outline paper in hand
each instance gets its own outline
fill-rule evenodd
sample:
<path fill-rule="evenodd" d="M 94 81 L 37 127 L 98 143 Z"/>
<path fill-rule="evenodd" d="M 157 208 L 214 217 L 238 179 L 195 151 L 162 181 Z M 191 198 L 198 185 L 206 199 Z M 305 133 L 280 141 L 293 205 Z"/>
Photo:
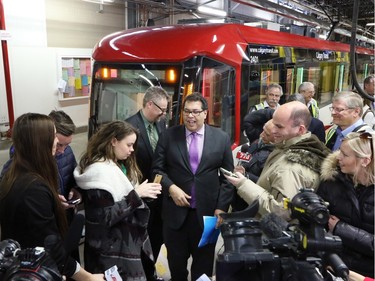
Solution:
<path fill-rule="evenodd" d="M 204 228 L 202 236 L 200 241 L 198 245 L 198 247 L 202 247 L 208 244 L 214 244 L 217 242 L 219 234 L 220 234 L 220 229 L 216 229 L 215 227 L 217 222 L 217 217 L 213 216 L 203 216 Z"/>
<path fill-rule="evenodd" d="M 121 281 L 123 280 L 119 274 L 118 271 L 118 269 L 116 265 L 113 266 L 105 271 L 105 277 L 106 281 Z"/>

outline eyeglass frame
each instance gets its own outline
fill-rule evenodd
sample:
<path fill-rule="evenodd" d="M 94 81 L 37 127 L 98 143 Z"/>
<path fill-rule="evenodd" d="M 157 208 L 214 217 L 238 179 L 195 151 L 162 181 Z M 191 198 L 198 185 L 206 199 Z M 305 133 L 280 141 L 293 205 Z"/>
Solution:
<path fill-rule="evenodd" d="M 151 100 L 152 103 L 161 111 L 163 112 L 161 113 L 166 113 L 168 110 L 168 108 L 164 109 L 159 106 L 155 101 Z"/>
<path fill-rule="evenodd" d="M 346 110 L 353 109 L 355 109 L 355 107 L 349 107 L 344 109 L 340 108 L 341 109 L 336 109 L 333 107 L 329 107 L 329 109 L 331 113 L 333 112 L 340 113 Z"/>
<path fill-rule="evenodd" d="M 203 109 L 199 111 L 191 111 L 187 109 L 183 109 L 183 111 L 182 111 L 184 115 L 189 116 L 191 114 L 195 117 L 201 116 L 200 115 L 201 113 L 205 111 L 205 109 Z"/>

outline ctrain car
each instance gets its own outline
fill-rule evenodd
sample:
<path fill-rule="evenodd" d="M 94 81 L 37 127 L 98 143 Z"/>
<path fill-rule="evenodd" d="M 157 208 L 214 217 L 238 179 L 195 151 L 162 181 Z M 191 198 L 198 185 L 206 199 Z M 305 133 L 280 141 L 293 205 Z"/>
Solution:
<path fill-rule="evenodd" d="M 95 47 L 92 55 L 94 62 L 90 103 L 89 136 L 102 124 L 117 119 L 124 120 L 138 111 L 142 106 L 142 101 L 145 90 L 151 85 L 163 87 L 170 95 L 169 109 L 167 113 L 168 125 L 172 126 L 181 122 L 181 107 L 184 97 L 193 92 L 200 92 L 206 97 L 209 106 L 207 120 L 208 124 L 220 127 L 230 135 L 234 147 L 247 141 L 241 132 L 241 122 L 251 106 L 256 104 L 264 99 L 265 89 L 271 82 L 281 84 L 284 93 L 281 103 L 290 95 L 294 93 L 302 82 L 310 80 L 316 87 L 315 97 L 320 107 L 320 115 L 323 122 L 329 125 L 330 117 L 328 109 L 332 96 L 337 92 L 353 88 L 349 68 L 350 45 L 246 26 L 242 24 L 225 23 L 223 24 L 193 24 L 137 28 L 111 34 L 101 39 Z M 374 50 L 358 47 L 356 50 L 357 78 L 360 82 L 374 71 Z"/>

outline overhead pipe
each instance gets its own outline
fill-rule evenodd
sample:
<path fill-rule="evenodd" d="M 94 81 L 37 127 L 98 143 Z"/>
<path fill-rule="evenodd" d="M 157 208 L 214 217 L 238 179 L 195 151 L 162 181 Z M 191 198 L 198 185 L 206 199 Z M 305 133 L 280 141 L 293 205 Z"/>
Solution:
<path fill-rule="evenodd" d="M 349 37 L 349 33 L 347 36 L 341 32 L 337 32 L 337 27 L 335 30 L 330 26 L 328 26 L 328 22 L 325 22 L 321 20 L 308 16 L 302 14 L 294 11 L 288 8 L 281 6 L 284 8 L 284 12 L 280 12 L 278 5 L 272 2 L 267 2 L 267 4 L 270 8 L 260 6 L 260 0 L 253 0 L 254 3 L 251 3 L 246 0 L 230 0 L 233 2 L 241 4 L 248 6 L 267 12 L 271 13 L 293 20 L 301 22 L 307 25 L 315 25 L 319 26 L 323 29 L 330 31 L 330 36 L 332 32 L 344 35 Z M 363 36 L 360 40 L 374 45 L 374 40 L 368 38 Z M 346 22 L 339 22 L 335 27 L 340 25 L 349 26 Z M 360 30 L 357 27 L 356 30 Z M 350 37 L 353 38 L 353 36 Z"/>
<path fill-rule="evenodd" d="M 357 25 L 359 6 L 359 0 L 354 0 L 353 5 L 352 29 L 351 31 L 350 50 L 350 71 L 352 76 L 353 82 L 354 85 L 359 94 L 364 98 L 374 101 L 374 97 L 367 94 L 362 88 L 359 84 L 357 79 L 356 64 L 356 55 L 355 51 L 356 45 L 356 39 Z"/>
<path fill-rule="evenodd" d="M 272 2 L 267 2 L 267 4 L 272 8 L 268 8 L 258 5 L 248 2 L 245 0 L 232 0 L 232 2 L 238 3 L 243 5 L 248 6 L 267 12 L 281 16 L 292 20 L 301 22 L 308 25 L 314 24 L 315 25 L 320 26 L 324 29 L 329 30 L 329 28 L 330 27 L 326 26 L 326 23 L 318 19 L 308 16 L 302 14 L 294 11 L 293 10 L 286 7 L 281 7 L 288 12 L 284 13 L 277 10 L 281 8 L 280 7 L 279 5 Z M 256 3 L 257 0 L 255 0 Z"/>
<path fill-rule="evenodd" d="M 312 7 L 309 6 L 302 3 L 299 3 L 298 0 L 288 0 L 288 2 L 291 2 L 301 7 L 301 9 L 309 10 L 311 12 L 317 14 L 319 14 L 319 16 L 327 18 L 331 23 L 334 22 L 331 17 L 326 11 L 326 7 L 324 7 L 321 3 L 317 2 L 316 5 L 318 5 L 320 9 L 320 10 L 316 8 Z M 341 19 L 338 23 L 337 26 L 343 26 L 351 29 L 352 25 L 350 21 L 345 20 Z M 365 33 L 367 31 L 362 28 L 357 26 L 357 30 Z M 372 35 L 369 33 L 372 37 L 373 35 L 372 33 Z M 323 10 L 323 14 L 322 12 Z"/>
<path fill-rule="evenodd" d="M 14 121 L 14 113 L 13 104 L 12 91 L 10 75 L 9 60 L 8 50 L 7 45 L 7 41 L 5 40 L 1 40 L 3 58 L 4 74 L 5 78 L 6 94 L 7 100 L 8 114 L 10 130 L 12 129 Z M 5 30 L 5 24 L 4 11 L 3 2 L 4 1 L 0 0 L 0 30 Z"/>

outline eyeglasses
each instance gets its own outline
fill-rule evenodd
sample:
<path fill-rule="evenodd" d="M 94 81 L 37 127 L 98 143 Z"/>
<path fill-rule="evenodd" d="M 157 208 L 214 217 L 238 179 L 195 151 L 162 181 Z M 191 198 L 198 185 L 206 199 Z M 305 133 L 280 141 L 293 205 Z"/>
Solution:
<path fill-rule="evenodd" d="M 315 91 L 305 90 L 301 90 L 300 92 L 302 93 L 311 94 L 315 94 Z"/>
<path fill-rule="evenodd" d="M 159 106 L 158 104 L 151 100 L 151 101 L 158 109 L 164 113 L 166 113 L 168 109 L 164 108 L 164 109 Z"/>
<path fill-rule="evenodd" d="M 329 109 L 331 112 L 335 112 L 340 113 L 346 110 L 353 109 L 355 108 L 341 108 L 329 107 Z"/>
<path fill-rule="evenodd" d="M 200 113 L 201 113 L 205 110 L 201 110 L 199 111 L 200 110 L 195 110 L 191 111 L 187 109 L 184 109 L 183 112 L 184 115 L 189 116 L 191 114 L 196 117 L 200 115 Z"/>

